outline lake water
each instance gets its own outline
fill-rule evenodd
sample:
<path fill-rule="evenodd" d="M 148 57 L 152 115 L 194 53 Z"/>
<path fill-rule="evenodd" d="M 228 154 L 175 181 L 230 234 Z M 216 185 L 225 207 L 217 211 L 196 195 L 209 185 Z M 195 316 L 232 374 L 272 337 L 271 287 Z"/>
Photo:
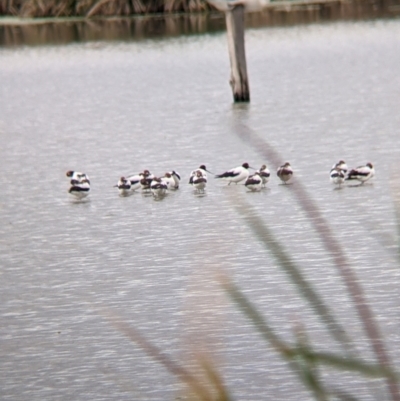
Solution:
<path fill-rule="evenodd" d="M 243 209 L 269 227 L 345 328 L 359 354 L 373 362 L 374 355 L 341 276 L 296 197 L 296 186 L 304 186 L 339 240 L 373 310 L 393 363 L 400 366 L 399 276 L 395 203 L 400 155 L 399 137 L 400 117 L 400 20 L 336 23 L 285 28 L 249 29 L 245 37 L 252 103 L 233 106 L 229 83 L 229 63 L 225 33 L 137 42 L 95 42 L 61 46 L 0 48 L 0 165 L 2 172 L 0 247 L 0 333 L 1 343 L 0 388 L 1 400 L 173 400 L 181 394 L 179 381 L 129 339 L 114 319 L 128 323 L 174 360 L 191 367 L 198 351 L 212 356 L 235 400 L 308 400 L 313 398 L 294 373 L 227 298 L 217 278 L 222 272 L 240 287 L 282 338 L 291 342 L 302 327 L 318 351 L 342 351 L 323 324 L 240 214 Z M 205 196 L 196 195 L 187 183 L 189 172 L 203 163 L 216 174 L 246 162 L 258 169 L 265 162 L 275 171 L 277 160 L 270 160 L 245 137 L 257 134 L 279 154 L 280 162 L 291 161 L 297 179 L 292 186 L 280 185 L 275 174 L 261 193 L 247 193 L 243 185 L 227 185 L 210 177 Z M 158 175 L 175 168 L 183 177 L 180 189 L 158 201 L 140 192 L 121 198 L 113 187 L 120 176 L 147 168 Z M 357 374 L 321 372 L 328 386 L 341 386 L 361 400 L 387 399 L 386 387 L 380 379 L 368 382 Z M 374 180 L 362 186 L 336 190 L 329 181 L 329 168 L 341 158 L 352 167 L 372 161 L 377 171 Z M 66 170 L 86 171 L 93 183 L 89 202 L 75 202 L 69 197 Z"/>

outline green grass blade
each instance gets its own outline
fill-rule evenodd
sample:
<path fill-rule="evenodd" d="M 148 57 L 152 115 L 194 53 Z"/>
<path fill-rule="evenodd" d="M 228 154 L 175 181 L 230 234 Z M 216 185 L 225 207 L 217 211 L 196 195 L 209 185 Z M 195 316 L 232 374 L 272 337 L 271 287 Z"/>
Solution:
<path fill-rule="evenodd" d="M 312 364 L 321 364 L 343 370 L 354 371 L 369 377 L 384 377 L 398 382 L 400 379 L 400 375 L 387 367 L 368 363 L 358 359 L 339 356 L 330 353 L 314 352 L 311 347 L 303 345 L 299 346 L 291 346 L 279 338 L 268 324 L 263 316 L 257 310 L 242 292 L 230 281 L 226 279 L 221 281 L 222 286 L 230 298 L 251 321 L 262 336 L 266 340 L 286 359 L 300 359 Z"/>
<path fill-rule="evenodd" d="M 315 311 L 328 327 L 331 334 L 347 351 L 351 350 L 351 341 L 344 329 L 335 318 L 330 309 L 314 289 L 307 281 L 289 255 L 277 240 L 267 225 L 263 223 L 261 217 L 254 212 L 248 204 L 241 200 L 235 199 L 237 212 L 242 215 L 246 222 L 257 238 L 271 253 L 277 261 L 282 269 L 290 278 L 300 293 L 310 304 Z"/>

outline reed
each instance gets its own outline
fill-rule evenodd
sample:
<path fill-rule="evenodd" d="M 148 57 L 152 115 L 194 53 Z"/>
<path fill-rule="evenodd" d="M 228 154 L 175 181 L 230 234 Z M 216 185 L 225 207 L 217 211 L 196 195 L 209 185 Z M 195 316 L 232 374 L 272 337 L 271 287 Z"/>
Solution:
<path fill-rule="evenodd" d="M 342 278 L 348 293 L 358 314 L 360 322 L 364 329 L 381 371 L 392 372 L 392 375 L 386 377 L 387 387 L 393 401 L 400 401 L 400 393 L 398 385 L 399 377 L 394 371 L 391 359 L 386 347 L 377 322 L 363 290 L 345 253 L 327 221 L 322 215 L 319 209 L 300 182 L 296 182 L 292 191 L 298 203 L 306 215 L 318 237 Z M 240 120 L 233 126 L 233 130 L 239 138 L 252 146 L 254 150 L 262 156 L 264 160 L 269 160 L 271 166 L 277 168 L 282 157 L 266 142 Z M 279 245 L 271 242 L 268 227 L 259 219 L 252 219 L 248 206 L 243 205 L 239 210 L 247 219 L 249 225 L 253 230 L 256 236 L 275 257 L 282 269 L 285 270 L 287 263 L 285 255 L 277 252 Z M 312 301 L 314 294 L 302 284 L 294 281 L 300 293 L 313 305 Z M 324 311 L 319 311 L 314 307 L 315 312 L 327 323 L 324 313 L 333 314 L 328 308 Z M 300 274 L 300 268 L 293 264 L 296 274 Z"/>
<path fill-rule="evenodd" d="M 355 351 L 350 337 L 334 316 L 333 310 L 319 297 L 312 284 L 303 277 L 299 266 L 294 263 L 290 254 L 286 251 L 281 243 L 274 238 L 270 229 L 244 199 L 235 198 L 232 205 L 251 229 L 255 236 L 275 259 L 280 267 L 288 276 L 295 285 L 299 293 L 311 306 L 315 313 L 325 325 L 335 341 L 342 345 L 342 352 L 333 353 L 316 351 L 317 347 L 308 340 L 306 330 L 302 327 L 294 329 L 295 341 L 290 342 L 279 336 L 263 315 L 228 275 L 219 273 L 216 280 L 234 306 L 244 314 L 268 345 L 265 350 L 267 362 L 267 348 L 272 349 L 284 360 L 317 401 L 326 401 L 334 399 L 353 401 L 360 401 L 343 382 L 343 387 L 337 388 L 326 379 L 322 379 L 321 371 L 328 367 L 341 372 L 354 372 L 365 378 L 365 386 L 369 385 L 368 380 L 378 378 L 386 380 L 390 400 L 400 401 L 398 386 L 400 374 L 392 364 L 372 313 L 366 314 L 364 309 L 370 309 L 365 299 L 360 299 L 359 294 L 354 295 L 354 289 L 350 289 L 349 293 L 353 300 L 356 308 L 364 307 L 358 314 L 370 340 L 371 348 L 375 350 L 376 362 L 367 361 Z M 152 344 L 134 328 L 119 318 L 115 312 L 103 311 L 103 315 L 115 328 L 126 336 L 151 358 L 162 366 L 182 383 L 185 389 L 182 399 L 193 401 L 229 401 L 233 399 L 225 382 L 215 363 L 204 353 L 195 354 L 197 368 L 193 370 L 193 359 L 190 369 L 183 363 L 172 359 L 165 351 Z M 305 194 L 306 198 L 303 202 L 303 210 L 307 211 L 309 207 L 314 207 L 310 198 Z M 324 243 L 333 239 L 324 231 L 319 233 L 319 239 Z M 315 224 L 318 224 L 318 211 L 313 210 Z M 249 141 L 259 141 L 259 138 L 253 137 Z M 273 160 L 274 155 L 266 151 Z M 336 266 L 340 271 L 344 266 Z M 374 326 L 372 334 L 370 325 Z M 356 304 L 363 301 L 364 305 Z"/>
<path fill-rule="evenodd" d="M 218 273 L 216 281 L 231 302 L 252 324 L 254 329 L 265 340 L 266 346 L 264 351 L 266 363 L 271 348 L 282 358 L 304 386 L 309 389 L 310 393 L 318 401 L 338 400 L 359 401 L 344 380 L 340 386 L 329 383 L 329 377 L 321 375 L 329 368 L 341 372 L 352 372 L 364 378 L 365 387 L 373 385 L 372 380 L 379 378 L 385 381 L 389 400 L 400 401 L 399 383 L 400 375 L 393 364 L 377 323 L 362 289 L 342 248 L 317 206 L 302 186 L 300 181 L 296 181 L 291 189 L 298 203 L 308 218 L 321 243 L 336 267 L 346 286 L 347 294 L 350 298 L 365 332 L 371 349 L 375 355 L 375 361 L 371 362 L 357 352 L 351 337 L 346 331 L 330 306 L 323 301 L 314 285 L 302 275 L 301 268 L 294 262 L 294 258 L 274 235 L 268 225 L 246 201 L 243 196 L 232 199 L 232 206 L 241 216 L 244 222 L 251 230 L 254 236 L 264 247 L 266 252 L 274 258 L 277 264 L 293 283 L 299 294 L 313 309 L 315 316 L 319 318 L 336 343 L 342 347 L 340 352 L 322 352 L 309 339 L 305 327 L 294 328 L 294 340 L 290 341 L 283 339 L 244 293 L 227 274 Z M 232 399 L 228 388 L 214 362 L 203 354 L 197 355 L 199 369 L 191 371 L 182 362 L 178 362 L 166 357 L 164 352 L 148 342 L 133 328 L 111 315 L 109 319 L 117 329 L 128 337 L 149 356 L 162 365 L 174 376 L 187 387 L 183 399 L 207 401 L 218 400 L 227 401 Z M 233 125 L 232 131 L 249 144 L 272 166 L 278 166 L 281 158 L 272 147 L 238 119 Z M 400 202 L 400 186 L 393 189 L 398 213 Z"/>
<path fill-rule="evenodd" d="M 0 17 L 0 40 L 6 42 L 1 44 L 14 45 L 21 41 L 21 36 L 26 38 L 26 44 L 37 44 L 50 42 L 66 43 L 69 33 L 59 38 L 57 35 L 60 30 L 72 31 L 73 40 L 87 40 L 85 36 L 80 37 L 81 29 L 77 29 L 71 24 L 59 24 L 69 18 L 77 24 L 90 24 L 94 21 L 103 26 L 96 34 L 98 40 L 107 40 L 109 35 L 107 25 L 116 23 L 118 18 L 102 18 L 106 17 L 124 17 L 141 16 L 141 18 L 121 18 L 118 22 L 122 30 L 121 34 L 129 38 L 137 34 L 142 37 L 145 33 L 156 31 L 169 36 L 168 28 L 172 17 L 178 20 L 182 18 L 204 20 L 210 15 L 213 10 L 206 0 L 0 0 L 0 16 L 8 16 L 19 17 L 14 19 L 6 19 L 3 23 Z M 393 17 L 400 13 L 400 0 L 282 0 L 271 0 L 271 4 L 261 12 L 249 13 L 245 14 L 246 26 L 254 28 L 260 27 L 289 25 L 338 20 L 351 20 Z M 27 25 L 65 25 L 61 28 L 44 28 L 40 27 L 35 30 Z M 147 22 L 143 25 L 151 25 L 156 28 L 144 29 L 140 32 L 143 18 Z M 194 29 L 192 33 L 199 33 L 207 31 L 199 26 Z M 128 31 L 126 36 L 124 28 L 127 24 L 133 26 Z M 209 18 L 207 24 L 215 24 L 215 18 Z M 224 30 L 224 24 L 219 24 L 217 29 Z M 166 21 L 161 21 L 160 16 L 163 15 Z M 36 42 L 32 40 L 32 36 L 37 36 Z M 20 20 L 25 17 L 29 23 Z M 157 17 L 150 22 L 152 15 Z M 82 29 L 87 30 L 84 25 Z M 188 33 L 184 30 L 180 32 Z"/>
<path fill-rule="evenodd" d="M 82 17 L 105 16 L 126 16 L 153 13 L 175 13 L 179 12 L 194 13 L 211 10 L 205 0 L 0 0 L 0 15 L 4 15 L 35 18 L 46 17 Z"/>
<path fill-rule="evenodd" d="M 169 14 L 172 13 L 196 13 L 213 10 L 213 7 L 208 4 L 206 0 L 0 0 L 0 15 L 16 16 L 25 18 L 62 17 L 127 16 L 157 13 Z M 297 12 L 300 8 L 308 14 L 317 12 L 323 16 L 337 13 L 336 9 L 339 8 L 345 11 L 346 7 L 353 7 L 353 2 L 343 2 L 339 0 L 271 0 L 271 5 L 276 4 L 278 13 L 282 13 L 286 14 L 292 11 Z M 363 0 L 356 0 L 357 8 L 361 10 L 367 7 L 376 10 L 387 6 L 386 0 L 374 0 L 367 2 Z M 395 2 L 397 5 L 397 0 L 390 0 Z"/>

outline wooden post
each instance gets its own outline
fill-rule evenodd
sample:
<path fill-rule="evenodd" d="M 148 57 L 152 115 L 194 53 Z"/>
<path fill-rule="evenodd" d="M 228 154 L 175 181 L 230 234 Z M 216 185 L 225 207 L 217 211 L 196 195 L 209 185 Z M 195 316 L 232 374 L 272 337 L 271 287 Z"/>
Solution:
<path fill-rule="evenodd" d="M 230 84 L 232 88 L 234 100 L 236 102 L 249 102 L 250 100 L 249 86 L 248 82 L 245 51 L 244 34 L 244 5 L 236 5 L 230 10 L 225 11 L 227 31 L 229 52 L 231 68 L 231 75 Z"/>

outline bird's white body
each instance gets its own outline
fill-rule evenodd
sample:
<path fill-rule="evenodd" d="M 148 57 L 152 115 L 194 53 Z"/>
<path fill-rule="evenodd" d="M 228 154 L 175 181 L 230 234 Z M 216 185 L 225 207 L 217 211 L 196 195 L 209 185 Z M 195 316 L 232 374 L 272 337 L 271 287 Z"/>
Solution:
<path fill-rule="evenodd" d="M 150 187 L 150 189 L 154 197 L 161 197 L 165 195 L 167 190 L 167 185 L 159 178 L 154 177 L 151 182 Z"/>
<path fill-rule="evenodd" d="M 66 176 L 70 178 L 71 185 L 72 185 L 77 182 L 79 183 L 80 182 L 87 181 L 89 184 L 90 186 L 90 180 L 87 174 L 81 172 L 75 171 L 67 171 Z"/>
<path fill-rule="evenodd" d="M 277 175 L 281 180 L 283 182 L 286 184 L 293 176 L 294 173 L 290 163 L 286 162 L 284 165 L 280 166 L 277 170 Z"/>
<path fill-rule="evenodd" d="M 131 190 L 133 191 L 138 189 L 142 187 L 141 186 L 140 182 L 143 177 L 143 173 L 139 174 L 137 174 L 129 176 L 127 178 L 130 182 L 131 186 Z"/>
<path fill-rule="evenodd" d="M 176 186 L 175 180 L 172 175 L 172 174 L 168 172 L 164 175 L 165 176 L 161 178 L 161 182 L 165 184 L 166 185 L 168 190 L 171 189 L 175 189 L 175 184 Z"/>
<path fill-rule="evenodd" d="M 245 183 L 245 186 L 252 191 L 259 191 L 262 189 L 263 183 L 263 179 L 258 171 L 256 173 L 248 177 Z"/>
<path fill-rule="evenodd" d="M 340 161 L 332 166 L 331 171 L 337 168 L 341 170 L 345 173 L 347 173 L 348 169 L 348 167 L 345 161 L 341 160 Z"/>
<path fill-rule="evenodd" d="M 206 179 L 207 181 L 207 170 L 205 165 L 201 165 L 198 169 L 193 170 L 190 174 L 189 179 L 189 184 L 193 184 L 193 180 L 199 170 L 200 174 L 201 172 L 202 177 Z"/>
<path fill-rule="evenodd" d="M 207 183 L 207 176 L 204 177 L 204 176 L 200 170 L 197 170 L 197 171 L 194 177 L 193 178 L 192 183 L 193 187 L 197 189 L 199 191 L 204 191 L 205 188 Z"/>
<path fill-rule="evenodd" d="M 249 173 L 248 169 L 251 167 L 247 164 L 249 163 L 245 163 L 241 166 L 237 167 L 215 176 L 215 178 L 221 178 L 229 182 L 228 186 L 229 185 L 233 182 L 237 184 L 238 183 L 245 180 L 249 177 Z"/>
<path fill-rule="evenodd" d="M 150 170 L 144 170 L 143 173 L 140 174 L 142 177 L 140 181 L 140 185 L 142 189 L 142 190 L 146 191 L 150 189 L 150 186 L 153 179 L 155 178 L 153 174 L 148 171 Z"/>
<path fill-rule="evenodd" d="M 119 181 L 118 181 L 117 185 L 116 185 L 119 191 L 120 195 L 125 196 L 131 194 L 133 190 L 131 182 L 129 179 L 130 178 L 120 177 Z"/>
<path fill-rule="evenodd" d="M 375 170 L 372 164 L 368 163 L 364 166 L 360 166 L 356 168 L 351 170 L 348 174 L 346 180 L 357 180 L 363 183 L 368 180 L 372 178 L 375 174 Z"/>
<path fill-rule="evenodd" d="M 258 172 L 262 179 L 262 185 L 265 186 L 268 182 L 270 178 L 270 171 L 266 165 L 262 165 Z"/>
<path fill-rule="evenodd" d="M 333 168 L 330 173 L 330 179 L 332 183 L 339 186 L 339 187 L 344 183 L 346 176 L 346 175 L 345 171 L 337 167 L 335 168 Z"/>
<path fill-rule="evenodd" d="M 81 199 L 85 198 L 89 195 L 90 191 L 90 184 L 86 183 L 82 183 L 80 184 L 74 185 L 70 187 L 69 192 L 70 194 L 79 199 Z"/>
<path fill-rule="evenodd" d="M 172 189 L 178 189 L 180 184 L 181 177 L 179 173 L 174 170 L 170 172 L 169 172 L 174 180 L 175 183 L 173 187 L 170 188 Z"/>
<path fill-rule="evenodd" d="M 91 187 L 90 186 L 90 182 L 89 178 L 85 173 L 74 171 L 67 171 L 66 176 L 70 178 L 70 188 L 68 192 L 76 198 L 81 199 L 85 198 L 89 195 Z"/>

